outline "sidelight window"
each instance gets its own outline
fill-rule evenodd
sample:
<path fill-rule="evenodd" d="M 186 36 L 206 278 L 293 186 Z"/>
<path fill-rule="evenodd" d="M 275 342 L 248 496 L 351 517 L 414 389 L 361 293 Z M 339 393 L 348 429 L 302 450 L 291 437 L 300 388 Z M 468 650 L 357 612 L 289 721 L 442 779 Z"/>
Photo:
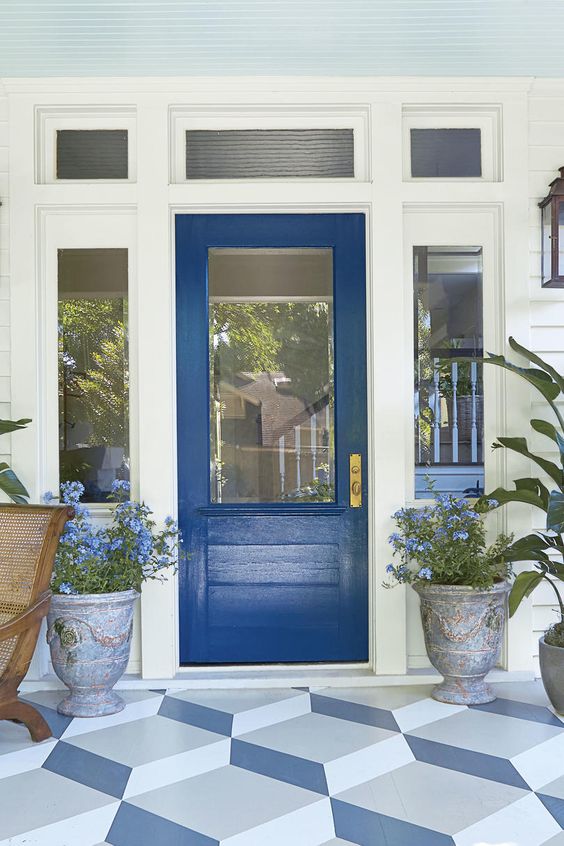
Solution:
<path fill-rule="evenodd" d="M 106 502 L 114 479 L 129 479 L 128 325 L 128 249 L 60 249 L 58 253 L 59 401 L 59 465 L 61 481 L 80 481 L 85 487 L 84 502 Z"/>
<path fill-rule="evenodd" d="M 416 499 L 430 496 L 428 477 L 438 491 L 451 493 L 461 496 L 477 496 L 483 492 L 483 383 L 482 378 L 483 334 L 482 247 L 414 246 L 414 419 Z"/>

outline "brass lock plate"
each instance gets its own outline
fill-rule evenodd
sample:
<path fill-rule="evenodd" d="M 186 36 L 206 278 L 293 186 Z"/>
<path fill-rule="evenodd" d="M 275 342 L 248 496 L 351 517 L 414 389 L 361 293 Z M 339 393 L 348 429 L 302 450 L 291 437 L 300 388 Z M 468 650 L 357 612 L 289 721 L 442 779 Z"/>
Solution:
<path fill-rule="evenodd" d="M 362 505 L 362 463 L 360 454 L 353 453 L 349 455 L 350 508 L 360 508 Z"/>

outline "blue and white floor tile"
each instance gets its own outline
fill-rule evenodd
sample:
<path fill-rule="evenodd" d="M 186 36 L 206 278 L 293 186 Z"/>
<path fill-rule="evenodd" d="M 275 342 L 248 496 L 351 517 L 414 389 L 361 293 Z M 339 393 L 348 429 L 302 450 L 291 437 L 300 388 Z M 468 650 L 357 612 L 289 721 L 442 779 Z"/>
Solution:
<path fill-rule="evenodd" d="M 283 690 L 246 689 L 237 691 L 211 690 L 171 691 L 162 704 L 160 712 L 165 716 L 234 737 L 253 730 L 311 712 L 310 695 L 306 692 L 294 689 Z"/>
<path fill-rule="evenodd" d="M 55 711 L 61 691 L 31 692 L 25 697 L 39 707 L 51 726 L 55 737 L 35 746 L 21 725 L 0 721 L 0 846 L 276 846 L 490 846 L 564 846 L 564 720 L 551 711 L 540 683 L 497 684 L 497 702 L 472 708 L 443 705 L 430 699 L 428 686 L 402 686 L 382 688 L 197 691 L 125 691 L 126 709 L 116 716 L 90 720 L 61 718 Z"/>

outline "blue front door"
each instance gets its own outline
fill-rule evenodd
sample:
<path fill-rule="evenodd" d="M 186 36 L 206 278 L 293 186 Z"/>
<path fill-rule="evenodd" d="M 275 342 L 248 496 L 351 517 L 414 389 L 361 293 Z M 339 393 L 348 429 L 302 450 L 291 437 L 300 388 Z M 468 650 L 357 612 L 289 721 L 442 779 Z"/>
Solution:
<path fill-rule="evenodd" d="M 182 563 L 180 577 L 180 636 L 182 664 L 363 661 L 368 659 L 366 407 L 365 218 L 360 214 L 183 215 L 176 217 L 177 307 L 178 475 L 180 524 L 189 558 Z"/>

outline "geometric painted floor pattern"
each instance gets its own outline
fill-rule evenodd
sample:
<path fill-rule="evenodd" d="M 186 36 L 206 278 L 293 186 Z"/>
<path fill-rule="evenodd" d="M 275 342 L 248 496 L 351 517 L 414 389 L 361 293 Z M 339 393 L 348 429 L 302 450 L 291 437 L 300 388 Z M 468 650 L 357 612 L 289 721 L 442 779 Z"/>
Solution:
<path fill-rule="evenodd" d="M 551 711 L 540 682 L 496 684 L 497 702 L 470 708 L 440 704 L 429 698 L 429 686 L 258 690 L 120 691 L 128 703 L 124 712 L 107 718 L 70 720 L 55 712 L 61 691 L 28 692 L 24 698 L 37 705 L 50 724 L 55 737 L 38 745 L 31 743 L 23 726 L 0 721 L 0 846 L 258 846 L 333 846 L 351 844 L 378 846 L 564 846 L 564 720 Z"/>

